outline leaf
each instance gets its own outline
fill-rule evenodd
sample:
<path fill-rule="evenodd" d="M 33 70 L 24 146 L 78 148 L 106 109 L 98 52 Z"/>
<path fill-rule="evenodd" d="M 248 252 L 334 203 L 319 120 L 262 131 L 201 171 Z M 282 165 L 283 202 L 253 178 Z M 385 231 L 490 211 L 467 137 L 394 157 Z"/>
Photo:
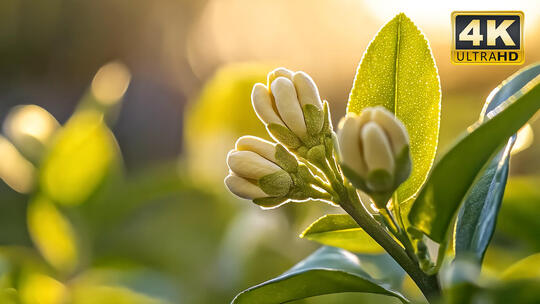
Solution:
<path fill-rule="evenodd" d="M 491 161 L 483 173 L 474 184 L 460 209 L 456 224 L 455 251 L 456 257 L 465 254 L 473 256 L 481 264 L 483 257 L 493 235 L 507 180 L 510 154 L 517 136 L 512 136 L 505 145 Z M 540 74 L 540 63 L 526 68 L 516 73 L 507 79 L 490 94 L 482 112 L 480 120 L 508 98 L 517 92 L 530 81 Z"/>
<path fill-rule="evenodd" d="M 28 229 L 32 239 L 46 260 L 57 269 L 66 272 L 72 271 L 78 263 L 78 250 L 75 232 L 69 220 L 57 209 L 53 203 L 43 196 L 39 195 L 32 199 L 28 207 Z"/>
<path fill-rule="evenodd" d="M 349 251 L 361 253 L 369 253 L 373 254 L 385 252 L 383 248 L 376 242 L 347 214 L 329 214 L 318 219 L 307 228 L 299 237 L 318 242 L 324 245 L 338 247 Z"/>
<path fill-rule="evenodd" d="M 497 224 L 497 233 L 502 235 L 504 238 L 526 246 L 535 252 L 540 251 L 540 223 L 538 220 L 538 214 L 540 214 L 540 187 L 539 189 L 540 179 L 537 175 L 533 177 L 513 177 L 509 179 L 508 184 L 505 191 L 504 198 Z"/>
<path fill-rule="evenodd" d="M 461 203 L 468 192 L 476 177 L 487 162 L 491 159 L 495 152 L 535 114 L 540 107 L 540 75 L 527 84 L 520 91 L 504 101 L 500 106 L 488 113 L 489 118 L 476 124 L 471 132 L 460 139 L 441 159 L 435 166 L 430 176 L 412 207 L 409 217 L 411 224 L 437 242 L 442 243 L 445 239 L 448 231 Z"/>
<path fill-rule="evenodd" d="M 540 280 L 540 253 L 536 253 L 518 261 L 505 270 L 501 275 L 501 278 L 508 280 L 516 280 L 533 279 Z"/>
<path fill-rule="evenodd" d="M 380 283 L 364 270 L 362 257 L 338 248 L 330 247 L 322 247 L 311 255 L 280 276 L 276 278 L 250 288 L 237 295 L 232 303 L 236 304 L 247 303 L 269 304 L 282 303 L 319 295 L 346 292 L 362 292 L 382 294 L 396 297 L 405 303 L 409 302 L 402 295 L 390 287 L 390 283 Z"/>
<path fill-rule="evenodd" d="M 409 133 L 413 168 L 410 178 L 400 186 L 397 193 L 399 202 L 403 202 L 415 195 L 423 184 L 434 161 L 439 131 L 440 109 L 440 85 L 436 66 L 428 43 L 424 36 L 411 20 L 403 14 L 399 14 L 382 28 L 367 49 L 358 68 L 353 87 L 350 94 L 347 112 L 360 113 L 363 108 L 382 105 L 395 114 L 405 125 Z"/>
<path fill-rule="evenodd" d="M 112 134 L 103 121 L 103 115 L 92 111 L 84 111 L 75 113 L 60 132 L 44 161 L 41 169 L 40 183 L 45 193 L 56 202 L 66 205 L 73 205 L 80 204 L 88 198 L 104 180 L 119 155 L 117 144 Z"/>

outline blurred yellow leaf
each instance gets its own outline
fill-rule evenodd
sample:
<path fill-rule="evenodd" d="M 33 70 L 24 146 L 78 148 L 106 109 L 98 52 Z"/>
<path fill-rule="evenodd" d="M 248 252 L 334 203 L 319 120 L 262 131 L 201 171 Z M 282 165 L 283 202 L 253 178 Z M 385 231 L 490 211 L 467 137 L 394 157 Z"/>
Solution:
<path fill-rule="evenodd" d="M 235 142 L 238 137 L 249 134 L 269 139 L 264 126 L 257 117 L 251 105 L 251 93 L 253 85 L 258 82 L 266 83 L 266 75 L 272 68 L 261 64 L 233 64 L 221 68 L 216 73 L 204 86 L 199 96 L 192 102 L 190 107 L 186 112 L 184 134 L 189 168 L 192 173 L 211 180 L 222 180 L 226 172 L 225 157 L 229 149 L 233 148 Z"/>
<path fill-rule="evenodd" d="M 117 144 L 112 134 L 103 121 L 103 115 L 93 111 L 84 111 L 75 113 L 60 132 L 43 163 L 40 178 L 41 185 L 46 194 L 56 202 L 67 205 L 75 205 L 83 202 L 92 194 L 105 178 L 118 154 Z"/>
<path fill-rule="evenodd" d="M 22 303 L 27 304 L 62 304 L 67 303 L 68 291 L 62 283 L 48 276 L 38 273 L 31 273 L 23 281 L 20 292 Z"/>
<path fill-rule="evenodd" d="M 29 203 L 28 210 L 28 230 L 34 242 L 46 260 L 57 269 L 68 272 L 74 269 L 77 263 L 78 257 L 78 253 L 75 234 L 70 223 L 50 201 L 43 196 L 37 196 Z"/>
<path fill-rule="evenodd" d="M 540 252 L 529 256 L 519 261 L 512 265 L 504 271 L 501 275 L 502 278 L 506 280 L 518 280 L 533 279 L 540 280 Z"/>
<path fill-rule="evenodd" d="M 104 304 L 166 304 L 167 302 L 151 298 L 151 297 L 138 293 L 128 288 L 116 286 L 98 285 L 83 285 L 76 288 L 75 287 L 72 295 L 74 304 L 93 304 L 97 303 Z"/>

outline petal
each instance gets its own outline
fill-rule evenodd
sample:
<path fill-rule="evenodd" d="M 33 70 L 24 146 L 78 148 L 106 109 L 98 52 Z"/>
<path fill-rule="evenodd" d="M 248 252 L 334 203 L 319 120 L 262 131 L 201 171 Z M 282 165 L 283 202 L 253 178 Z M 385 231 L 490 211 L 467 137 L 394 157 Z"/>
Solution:
<path fill-rule="evenodd" d="M 402 122 L 398 120 L 395 116 L 383 107 L 378 107 L 373 110 L 372 120 L 382 127 L 389 137 L 394 155 L 396 155 L 401 152 L 406 145 L 408 145 L 409 141 L 406 129 Z"/>
<path fill-rule="evenodd" d="M 237 140 L 236 145 L 236 150 L 241 151 L 250 151 L 254 152 L 275 163 L 276 163 L 275 152 L 276 154 L 276 149 L 275 144 L 257 137 L 253 136 L 242 136 Z"/>
<path fill-rule="evenodd" d="M 269 73 L 267 77 L 268 85 L 270 86 L 275 79 L 279 77 L 284 77 L 292 81 L 293 77 L 293 72 L 283 67 L 279 67 Z"/>
<path fill-rule="evenodd" d="M 316 85 L 310 76 L 305 73 L 300 71 L 294 74 L 293 80 L 301 106 L 303 106 L 307 104 L 311 104 L 316 106 L 317 108 L 322 109 L 322 104 L 318 89 Z"/>
<path fill-rule="evenodd" d="M 272 101 L 269 90 L 262 84 L 258 83 L 254 85 L 252 92 L 252 103 L 255 111 L 257 115 L 262 122 L 266 124 L 277 123 L 275 124 L 285 125 L 280 118 L 274 109 L 272 105 Z"/>
<path fill-rule="evenodd" d="M 364 159 L 369 172 L 379 169 L 383 169 L 392 174 L 394 171 L 394 161 L 390 144 L 383 129 L 374 122 L 369 122 L 364 125 L 361 131 L 362 146 L 364 150 Z"/>
<path fill-rule="evenodd" d="M 264 158 L 258 154 L 254 152 L 248 151 L 238 151 L 232 150 L 228 155 L 227 159 L 227 163 L 231 171 L 241 177 L 257 180 L 265 176 L 276 172 L 282 169 L 278 166 L 272 162 Z"/>
<path fill-rule="evenodd" d="M 297 97 L 296 91 L 292 81 L 284 77 L 279 77 L 273 81 L 271 85 L 271 90 L 275 100 L 275 102 L 278 112 L 282 119 L 291 131 L 300 137 L 306 136 L 307 132 L 301 107 Z"/>
<path fill-rule="evenodd" d="M 359 176 L 364 177 L 366 176 L 366 167 L 363 160 L 361 148 L 359 141 L 359 130 L 358 125 L 359 121 L 357 116 L 348 115 L 341 120 L 338 130 L 338 139 L 341 162 L 356 172 Z"/>
<path fill-rule="evenodd" d="M 243 178 L 232 174 L 226 177 L 224 181 L 226 186 L 232 193 L 241 198 L 248 199 L 252 200 L 253 199 L 267 197 L 269 196 L 261 190 L 258 186 Z"/>

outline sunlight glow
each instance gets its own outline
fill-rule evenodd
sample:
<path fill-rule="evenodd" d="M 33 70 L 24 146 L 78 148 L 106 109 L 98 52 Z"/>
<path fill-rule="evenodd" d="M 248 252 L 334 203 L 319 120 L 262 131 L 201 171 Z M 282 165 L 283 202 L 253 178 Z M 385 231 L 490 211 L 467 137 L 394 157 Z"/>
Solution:
<path fill-rule="evenodd" d="M 19 193 L 27 193 L 31 191 L 34 185 L 35 173 L 35 169 L 33 165 L 21 155 L 14 145 L 5 138 L 0 136 L 0 160 L 0 177 L 6 184 Z"/>
<path fill-rule="evenodd" d="M 22 106 L 17 106 L 10 110 L 3 124 L 3 131 L 17 146 L 25 144 L 25 137 L 30 137 L 38 141 L 43 144 L 47 143 L 58 128 L 59 124 L 53 116 L 46 110 L 36 105 L 20 105 Z"/>
<path fill-rule="evenodd" d="M 131 78 L 131 74 L 128 68 L 123 64 L 119 62 L 110 62 L 99 69 L 92 82 L 91 89 L 93 95 L 99 102 L 105 105 L 112 105 L 117 103 L 124 95 L 129 85 Z"/>
<path fill-rule="evenodd" d="M 530 124 L 526 124 L 518 131 L 516 140 L 513 147 L 512 146 L 511 155 L 512 155 L 516 154 L 526 149 L 532 145 L 534 137 L 532 128 Z"/>

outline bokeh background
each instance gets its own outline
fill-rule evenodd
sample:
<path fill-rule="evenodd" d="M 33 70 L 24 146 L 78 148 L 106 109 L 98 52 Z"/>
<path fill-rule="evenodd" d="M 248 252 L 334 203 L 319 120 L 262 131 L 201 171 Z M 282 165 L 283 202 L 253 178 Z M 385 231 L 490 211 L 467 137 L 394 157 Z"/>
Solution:
<path fill-rule="evenodd" d="M 449 1 L 273 0 L 214 0 L 198 1 L 176 0 L 137 1 L 129 0 L 45 0 L 1 0 L 0 5 L 0 120 L 3 124 L 0 142 L 0 303 L 228 303 L 239 291 L 283 273 L 319 246 L 296 236 L 322 214 L 340 212 L 332 207 L 313 203 L 291 204 L 277 210 L 262 210 L 253 204 L 236 199 L 225 190 L 222 180 L 226 174 L 225 157 L 237 137 L 247 134 L 268 137 L 249 104 L 252 84 L 264 81 L 268 72 L 279 65 L 309 73 L 319 86 L 322 96 L 330 102 L 334 122 L 343 116 L 357 65 L 370 41 L 382 25 L 402 10 L 423 30 L 432 47 L 442 83 L 442 109 L 439 154 L 477 118 L 490 91 L 521 66 L 458 66 L 450 64 L 450 13 L 454 10 L 521 10 L 525 12 L 525 65 L 540 61 L 540 10 L 536 0 L 492 1 Z M 540 146 L 533 139 L 540 131 L 540 123 L 534 120 L 522 133 L 524 150 L 512 156 L 511 175 L 494 242 L 486 257 L 486 276 L 540 249 L 540 187 Z M 393 301 L 379 296 L 343 294 L 317 297 L 297 303 L 345 303 L 349 301 Z M 412 283 L 405 281 L 405 290 L 412 295 L 419 295 Z"/>

